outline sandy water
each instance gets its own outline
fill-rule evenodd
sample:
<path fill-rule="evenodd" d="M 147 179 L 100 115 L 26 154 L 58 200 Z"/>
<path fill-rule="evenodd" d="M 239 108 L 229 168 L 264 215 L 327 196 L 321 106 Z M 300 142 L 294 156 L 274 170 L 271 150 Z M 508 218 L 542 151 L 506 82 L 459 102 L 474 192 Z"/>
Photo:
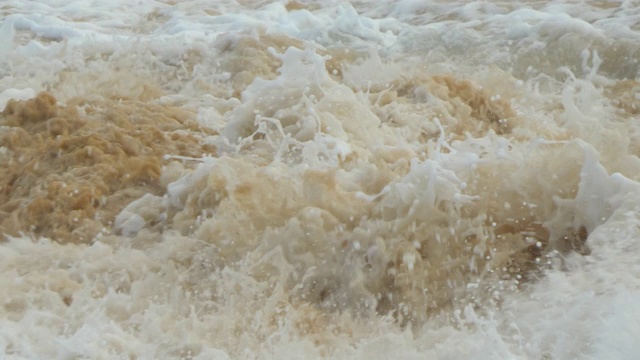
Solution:
<path fill-rule="evenodd" d="M 41 2 L 3 1 L 0 6 L 0 229 L 5 238 L 0 244 L 0 358 L 21 359 L 640 359 L 640 202 L 640 4 L 636 1 L 509 2 L 339 1 L 145 1 L 53 1 Z"/>

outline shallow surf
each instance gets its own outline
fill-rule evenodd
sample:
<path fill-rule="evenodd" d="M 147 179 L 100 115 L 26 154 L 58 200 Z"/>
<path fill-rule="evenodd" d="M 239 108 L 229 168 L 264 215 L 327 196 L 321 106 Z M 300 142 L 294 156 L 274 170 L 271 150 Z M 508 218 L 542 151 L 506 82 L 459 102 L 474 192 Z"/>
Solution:
<path fill-rule="evenodd" d="M 301 359 L 309 358 L 390 359 L 638 359 L 640 351 L 635 339 L 640 333 L 640 159 L 640 82 L 640 7 L 634 1 L 536 2 L 429 2 L 405 0 L 392 2 L 282 1 L 183 1 L 4 3 L 0 6 L 0 164 L 0 230 L 6 237 L 0 244 L 0 348 L 6 359 L 158 359 Z"/>

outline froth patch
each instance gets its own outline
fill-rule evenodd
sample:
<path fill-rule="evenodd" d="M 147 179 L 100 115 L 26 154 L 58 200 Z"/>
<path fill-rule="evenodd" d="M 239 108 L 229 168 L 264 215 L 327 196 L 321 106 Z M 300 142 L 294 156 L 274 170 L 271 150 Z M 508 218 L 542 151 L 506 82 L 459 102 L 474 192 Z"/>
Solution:
<path fill-rule="evenodd" d="M 5 127 L 0 143 L 7 153 L 1 160 L 4 170 L 0 177 L 0 229 L 3 234 L 16 235 L 21 232 L 48 237 L 61 242 L 89 241 L 102 231 L 108 232 L 116 214 L 128 203 L 146 193 L 160 194 L 164 191 L 159 182 L 165 153 L 199 157 L 216 149 L 199 144 L 199 134 L 204 133 L 192 119 L 194 114 L 179 109 L 130 101 L 115 102 L 74 98 L 65 106 L 58 106 L 53 94 L 42 92 L 29 101 L 9 101 L 0 118 L 0 124 Z"/>
<path fill-rule="evenodd" d="M 273 79 L 277 76 L 276 69 L 282 64 L 280 60 L 268 51 L 269 47 L 281 52 L 291 46 L 299 48 L 305 47 L 301 41 L 284 36 L 280 36 L 261 34 L 256 37 L 246 36 L 230 36 L 222 37 L 217 40 L 217 46 L 221 52 L 221 70 L 229 73 L 231 83 L 233 90 L 233 96 L 239 97 L 242 91 L 246 89 L 256 78 Z"/>
<path fill-rule="evenodd" d="M 316 10 L 320 8 L 319 4 L 315 4 L 310 2 L 302 2 L 295 0 L 289 0 L 291 1 L 287 1 L 285 6 L 286 10 L 290 12 L 302 10 Z"/>
<path fill-rule="evenodd" d="M 405 111 L 400 112 L 396 111 L 390 114 L 391 120 L 402 123 L 407 122 L 401 118 L 407 116 L 411 117 L 412 112 L 421 112 L 441 120 L 447 132 L 461 138 L 467 133 L 482 137 L 489 130 L 502 135 L 510 133 L 514 127 L 519 124 L 516 112 L 511 108 L 510 99 L 493 94 L 468 80 L 461 79 L 451 75 L 438 75 L 433 77 L 420 76 L 415 79 L 393 81 L 393 87 L 388 91 L 382 92 L 377 98 L 379 104 L 383 106 L 389 104 L 391 109 L 398 106 L 404 107 Z M 432 127 L 431 131 L 438 131 Z"/>
<path fill-rule="evenodd" d="M 626 118 L 640 114 L 640 82 L 633 80 L 623 80 L 617 82 L 612 86 L 608 87 L 605 91 L 605 94 L 610 98 L 612 102 L 619 110 L 619 114 Z"/>

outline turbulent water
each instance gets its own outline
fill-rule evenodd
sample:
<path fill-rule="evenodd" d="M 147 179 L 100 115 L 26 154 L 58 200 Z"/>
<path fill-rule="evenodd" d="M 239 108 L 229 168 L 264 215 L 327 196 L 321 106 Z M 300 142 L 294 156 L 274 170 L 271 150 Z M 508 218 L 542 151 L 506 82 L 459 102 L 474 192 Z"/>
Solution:
<path fill-rule="evenodd" d="M 640 3 L 636 1 L 352 1 L 152 1 L 0 1 L 0 180 L 0 359 L 640 359 Z"/>

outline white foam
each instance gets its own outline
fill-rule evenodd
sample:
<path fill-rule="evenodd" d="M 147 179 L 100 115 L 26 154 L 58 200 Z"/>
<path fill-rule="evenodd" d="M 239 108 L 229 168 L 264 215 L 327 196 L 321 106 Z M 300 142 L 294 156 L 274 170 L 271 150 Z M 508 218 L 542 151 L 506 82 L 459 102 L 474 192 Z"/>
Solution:
<path fill-rule="evenodd" d="M 371 86 L 383 86 L 390 83 L 400 75 L 400 69 L 391 64 L 383 64 L 378 52 L 373 49 L 369 51 L 369 57 L 357 64 L 348 64 L 343 70 L 344 78 L 347 83 L 364 90 Z"/>
<path fill-rule="evenodd" d="M 24 89 L 6 89 L 0 93 L 0 109 L 4 109 L 8 101 L 12 99 L 17 100 L 27 100 L 34 97 L 36 95 L 35 91 L 31 88 L 26 88 Z"/>

